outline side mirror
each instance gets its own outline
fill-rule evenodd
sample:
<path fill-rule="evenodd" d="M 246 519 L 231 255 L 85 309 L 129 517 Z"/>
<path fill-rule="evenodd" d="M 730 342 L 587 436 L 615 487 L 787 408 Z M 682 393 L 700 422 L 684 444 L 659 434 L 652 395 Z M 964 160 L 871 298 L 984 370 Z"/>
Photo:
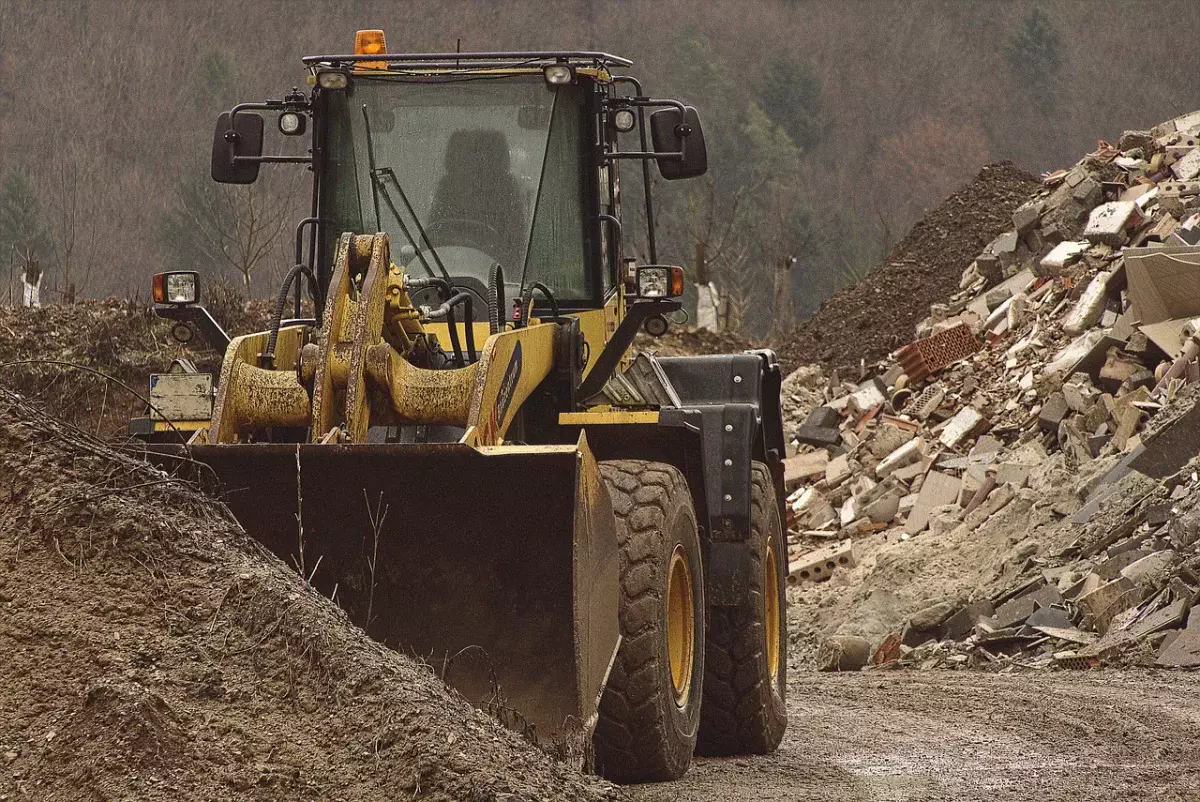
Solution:
<path fill-rule="evenodd" d="M 257 180 L 260 167 L 259 161 L 238 161 L 236 157 L 258 158 L 263 152 L 264 123 L 261 115 L 248 112 L 239 112 L 234 119 L 234 126 L 230 126 L 230 112 L 219 115 L 213 138 L 211 168 L 211 177 L 215 182 L 230 184 L 251 184 Z"/>
<path fill-rule="evenodd" d="M 695 108 L 688 106 L 683 112 L 673 107 L 654 112 L 650 117 L 651 133 L 655 152 L 661 154 L 684 154 L 680 156 L 659 155 L 656 159 L 662 177 L 667 180 L 674 180 L 702 176 L 707 170 L 707 152 L 699 115 Z"/>

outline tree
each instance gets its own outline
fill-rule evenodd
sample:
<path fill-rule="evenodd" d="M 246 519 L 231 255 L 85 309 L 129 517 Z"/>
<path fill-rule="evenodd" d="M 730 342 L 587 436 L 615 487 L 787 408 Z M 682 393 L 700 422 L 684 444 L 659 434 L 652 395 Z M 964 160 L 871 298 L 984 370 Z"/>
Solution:
<path fill-rule="evenodd" d="M 1026 90 L 1036 105 L 1044 112 L 1049 111 L 1053 103 L 1054 83 L 1062 67 L 1063 60 L 1060 51 L 1062 40 L 1052 20 L 1039 7 L 1034 7 L 1008 39 L 1004 53 L 1010 74 L 1014 81 Z"/>
<path fill-rule="evenodd" d="M 760 89 L 761 104 L 772 120 L 779 124 L 797 146 L 806 151 L 815 147 L 821 138 L 824 124 L 822 102 L 822 89 L 820 80 L 808 62 L 798 58 L 790 52 L 776 54 L 769 58 L 765 67 Z"/>
<path fill-rule="evenodd" d="M 291 193 L 287 191 L 274 192 L 270 182 L 241 186 L 215 184 L 202 173 L 184 181 L 179 186 L 180 206 L 162 216 L 159 228 L 159 237 L 165 260 L 170 268 L 191 270 L 206 269 L 212 273 L 231 268 L 238 274 L 247 296 L 252 298 L 252 275 L 278 256 L 280 244 L 291 205 Z"/>
<path fill-rule="evenodd" d="M 887 171 L 898 178 L 903 191 L 888 199 L 891 209 L 901 209 L 908 205 L 913 216 L 921 213 L 931 199 L 945 198 L 991 160 L 991 149 L 987 135 L 978 123 L 970 120 L 942 119 L 933 115 L 918 119 L 907 129 L 885 138 L 879 144 L 875 168 L 880 173 Z M 914 199 L 921 199 L 920 206 L 915 205 Z"/>
<path fill-rule="evenodd" d="M 32 181 L 26 171 L 17 166 L 9 169 L 0 188 L 0 252 L 6 255 L 10 261 L 18 258 L 26 271 L 49 251 L 51 240 Z"/>
<path fill-rule="evenodd" d="M 62 160 L 58 166 L 58 173 L 52 197 L 52 211 L 54 231 L 50 247 L 62 282 L 62 290 L 69 303 L 73 302 L 77 291 L 84 292 L 91 277 L 99 241 L 98 230 L 99 217 L 93 205 L 85 200 L 81 201 L 81 187 L 87 188 L 89 176 L 85 174 L 81 182 L 79 164 Z M 82 274 L 75 272 L 82 262 Z"/>
<path fill-rule="evenodd" d="M 800 269 L 815 244 L 815 230 L 804 193 L 803 149 L 795 143 L 786 130 L 755 102 L 750 102 L 743 130 L 750 162 L 758 176 L 757 188 L 752 197 L 753 225 L 756 241 L 756 257 L 753 262 L 758 274 L 757 286 L 770 287 L 770 330 L 777 336 L 787 333 L 795 323 L 792 272 Z"/>
<path fill-rule="evenodd" d="M 237 92 L 237 72 L 233 59 L 225 50 L 214 49 L 206 52 L 198 61 L 194 81 L 194 93 L 200 105 L 222 107 L 231 103 Z"/>

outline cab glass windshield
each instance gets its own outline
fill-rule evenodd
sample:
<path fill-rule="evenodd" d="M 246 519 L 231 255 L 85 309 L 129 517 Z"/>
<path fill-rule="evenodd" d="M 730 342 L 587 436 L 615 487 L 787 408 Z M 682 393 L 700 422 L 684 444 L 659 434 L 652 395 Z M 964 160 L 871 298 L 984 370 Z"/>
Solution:
<path fill-rule="evenodd" d="M 433 82 L 387 77 L 356 77 L 352 90 L 334 93 L 330 101 L 329 152 L 322 181 L 322 215 L 333 238 L 343 231 L 388 233 L 392 243 L 392 259 L 412 275 L 448 275 L 453 283 L 480 289 L 486 287 L 493 263 L 502 265 L 510 299 L 518 287 L 538 280 L 550 287 L 559 301 L 582 301 L 596 297 L 595 278 L 588 265 L 582 179 L 582 91 L 576 86 L 549 87 L 540 74 L 534 76 L 458 79 Z"/>

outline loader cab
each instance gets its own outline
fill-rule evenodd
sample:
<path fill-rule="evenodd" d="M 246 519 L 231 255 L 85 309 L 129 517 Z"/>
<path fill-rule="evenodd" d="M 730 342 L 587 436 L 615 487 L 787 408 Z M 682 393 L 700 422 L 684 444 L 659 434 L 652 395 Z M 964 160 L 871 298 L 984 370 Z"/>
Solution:
<path fill-rule="evenodd" d="M 535 303 L 569 313 L 605 307 L 622 286 L 636 294 L 638 273 L 624 259 L 634 243 L 658 265 L 649 162 L 654 161 L 665 180 L 700 176 L 708 166 L 697 111 L 676 101 L 648 98 L 635 78 L 617 74 L 632 63 L 610 54 L 572 51 L 429 54 L 388 54 L 380 31 L 359 32 L 354 55 L 307 56 L 311 93 L 294 91 L 281 100 L 240 104 L 220 117 L 214 134 L 212 177 L 223 183 L 253 183 L 261 163 L 307 163 L 313 175 L 312 208 L 296 232 L 296 263 L 310 269 L 321 292 L 328 286 L 338 238 L 344 231 L 388 233 L 395 262 L 408 276 L 444 280 L 485 300 L 496 277 L 503 275 L 502 295 L 512 300 L 536 283 L 545 288 Z M 622 230 L 619 166 L 625 160 L 639 161 L 645 206 L 645 232 Z M 286 137 L 308 136 L 308 156 L 286 155 L 287 145 L 264 157 L 264 124 L 256 109 L 278 112 L 278 130 Z M 474 316 L 481 320 L 488 304 L 475 303 Z"/>
<path fill-rule="evenodd" d="M 598 308 L 615 285 L 617 255 L 597 222 L 600 213 L 614 214 L 615 199 L 601 183 L 593 149 L 597 86 L 589 80 L 553 85 L 538 71 L 487 76 L 428 76 L 355 74 L 347 90 L 325 94 L 320 105 L 326 143 L 319 171 L 322 257 L 328 257 L 341 231 L 383 231 L 389 234 L 396 263 L 410 276 L 440 276 L 485 298 L 495 264 L 502 268 L 506 298 L 518 298 L 521 288 L 538 281 L 548 287 L 562 309 L 572 310 Z"/>

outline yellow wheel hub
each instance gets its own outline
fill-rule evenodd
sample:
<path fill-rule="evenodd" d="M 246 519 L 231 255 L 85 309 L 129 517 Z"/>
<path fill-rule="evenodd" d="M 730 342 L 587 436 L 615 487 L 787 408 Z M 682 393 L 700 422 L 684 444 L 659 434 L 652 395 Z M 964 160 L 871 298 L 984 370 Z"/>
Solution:
<path fill-rule="evenodd" d="M 689 697 L 694 658 L 695 618 L 691 572 L 683 545 L 678 545 L 671 556 L 668 578 L 668 603 L 667 614 L 669 663 L 676 705 L 680 707 L 686 706 Z"/>
<path fill-rule="evenodd" d="M 778 574 L 775 551 L 773 542 L 768 542 L 765 564 L 766 575 L 764 584 L 765 626 L 768 667 L 772 682 L 777 681 L 779 674 L 780 652 L 780 622 Z"/>

